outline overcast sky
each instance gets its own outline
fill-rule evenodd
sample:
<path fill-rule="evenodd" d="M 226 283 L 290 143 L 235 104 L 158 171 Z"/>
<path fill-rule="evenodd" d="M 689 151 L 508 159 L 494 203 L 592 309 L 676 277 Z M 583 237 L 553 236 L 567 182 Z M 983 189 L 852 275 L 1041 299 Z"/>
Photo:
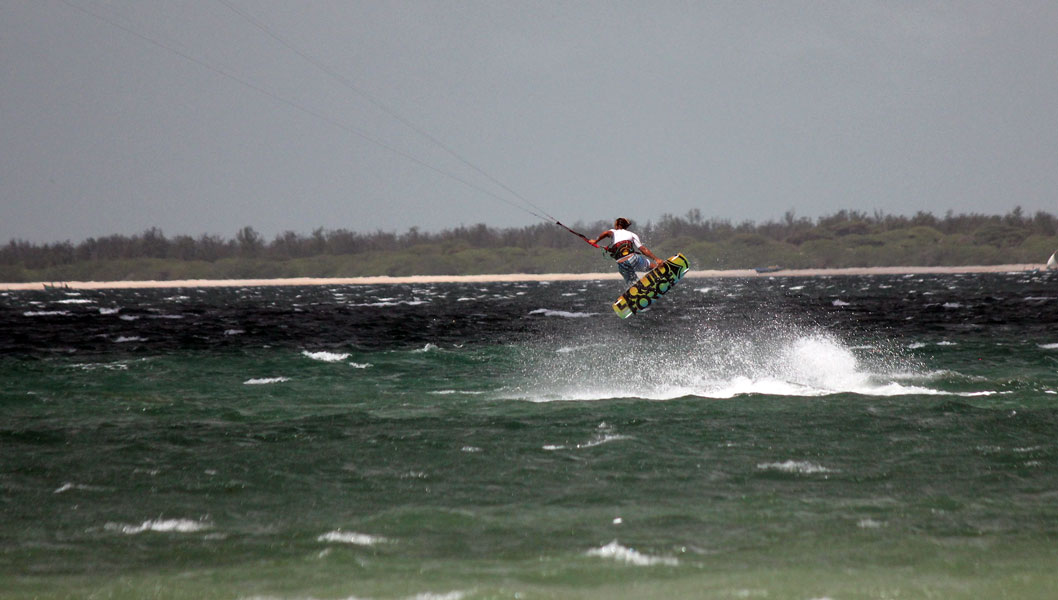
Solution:
<path fill-rule="evenodd" d="M 707 1 L 679 2 L 162 0 L 0 0 L 0 244 L 14 238 L 41 242 L 135 233 L 157 226 L 168 235 L 233 234 L 248 224 L 269 238 L 287 229 L 306 234 L 316 228 L 403 232 L 414 225 L 429 230 L 481 223 L 502 228 L 540 223 L 529 211 L 553 215 L 569 224 L 626 216 L 640 223 L 698 208 L 707 219 L 778 221 L 787 210 L 811 218 L 845 209 L 908 215 L 918 211 L 1004 214 L 1015 207 L 1058 213 L 1058 1 Z"/>

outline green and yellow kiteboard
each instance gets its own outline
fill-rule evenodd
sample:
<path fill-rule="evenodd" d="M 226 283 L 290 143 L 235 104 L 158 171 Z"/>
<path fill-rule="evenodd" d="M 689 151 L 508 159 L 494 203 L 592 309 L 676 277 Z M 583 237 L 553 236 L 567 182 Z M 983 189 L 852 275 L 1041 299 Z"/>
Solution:
<path fill-rule="evenodd" d="M 648 307 L 682 278 L 689 269 L 689 262 L 681 253 L 669 258 L 645 275 L 625 291 L 613 304 L 614 311 L 620 318 L 626 318 Z"/>

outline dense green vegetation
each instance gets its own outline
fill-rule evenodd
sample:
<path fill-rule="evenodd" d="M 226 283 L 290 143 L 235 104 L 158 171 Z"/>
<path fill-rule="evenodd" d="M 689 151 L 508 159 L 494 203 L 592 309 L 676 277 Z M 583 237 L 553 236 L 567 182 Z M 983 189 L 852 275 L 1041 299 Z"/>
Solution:
<path fill-rule="evenodd" d="M 482 224 L 430 233 L 413 228 L 402 234 L 378 231 L 373 233 L 318 229 L 307 236 L 288 231 L 268 242 L 251 227 L 242 228 L 232 240 L 210 235 L 167 237 L 155 227 L 135 236 L 114 235 L 72 243 L 35 244 L 14 239 L 0 249 L 0 282 L 88 280 L 194 279 L 432 275 L 610 271 L 610 259 L 555 224 L 542 223 L 521 228 L 495 229 Z M 658 221 L 631 226 L 659 256 L 683 252 L 696 269 L 734 269 L 776 265 L 788 268 L 822 268 L 884 266 L 948 266 L 1043 262 L 1058 246 L 1058 217 L 1042 211 L 1028 217 L 1018 208 L 1005 215 L 953 214 L 937 217 L 924 211 L 909 217 L 846 210 L 813 220 L 787 213 L 782 220 L 762 223 L 706 220 L 697 209 L 682 217 L 665 215 Z M 591 237 L 608 227 L 608 221 L 573 226 Z"/>

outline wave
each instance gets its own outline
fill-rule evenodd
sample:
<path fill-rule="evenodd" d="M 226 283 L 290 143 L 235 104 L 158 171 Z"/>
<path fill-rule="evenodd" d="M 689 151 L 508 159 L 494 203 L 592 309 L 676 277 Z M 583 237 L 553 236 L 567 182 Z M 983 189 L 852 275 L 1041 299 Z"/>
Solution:
<path fill-rule="evenodd" d="M 339 543 L 366 546 L 372 546 L 377 544 L 390 542 L 387 538 L 372 535 L 353 532 L 344 532 L 339 529 L 320 535 L 316 540 L 322 542 Z"/>
<path fill-rule="evenodd" d="M 67 482 L 62 485 L 53 492 L 53 494 L 60 494 L 72 491 L 102 491 L 104 488 L 96 486 L 77 484 L 71 482 Z"/>
<path fill-rule="evenodd" d="M 259 378 L 255 378 L 247 380 L 242 383 L 245 385 L 264 385 L 277 383 L 281 383 L 290 381 L 290 378 L 279 376 L 281 377 Z"/>
<path fill-rule="evenodd" d="M 835 470 L 813 463 L 805 461 L 800 461 L 788 460 L 783 462 L 761 463 L 757 465 L 757 470 L 772 471 L 777 471 L 786 473 L 805 474 L 834 473 Z"/>
<path fill-rule="evenodd" d="M 595 316 L 599 313 L 587 312 L 573 312 L 541 308 L 529 312 L 530 315 L 540 315 L 548 317 L 577 318 L 583 318 Z"/>
<path fill-rule="evenodd" d="M 595 447 L 611 442 L 632 439 L 630 436 L 613 433 L 613 427 L 604 421 L 598 425 L 596 435 L 589 439 L 588 441 L 571 446 L 556 444 L 550 444 L 543 446 L 543 449 L 549 451 L 573 449 L 583 449 Z"/>
<path fill-rule="evenodd" d="M 749 395 L 811 397 L 845 394 L 872 396 L 935 395 L 949 393 L 922 385 L 931 378 L 919 374 L 917 366 L 899 348 L 883 349 L 874 346 L 864 347 L 858 353 L 838 338 L 824 332 L 747 335 L 710 332 L 691 340 L 658 340 L 627 346 L 616 352 L 613 344 L 577 348 L 577 352 L 534 351 L 526 362 L 526 385 L 512 394 L 512 398 L 538 402 L 604 400 L 626 398 L 669 400 L 684 397 L 724 399 Z"/>
<path fill-rule="evenodd" d="M 356 307 L 380 307 L 409 306 L 416 306 L 430 303 L 430 300 L 421 300 L 419 299 L 411 300 L 382 299 L 374 302 L 362 303 L 357 303 L 350 305 Z"/>
<path fill-rule="evenodd" d="M 631 548 L 623 546 L 616 540 L 615 540 L 601 547 L 592 549 L 587 552 L 587 556 L 606 558 L 636 566 L 678 566 L 679 562 L 676 558 L 670 557 L 662 557 L 643 554 Z"/>
<path fill-rule="evenodd" d="M 338 362 L 346 359 L 351 355 L 348 353 L 336 353 L 324 351 L 312 352 L 306 350 L 302 352 L 302 355 L 311 359 L 324 362 Z"/>
<path fill-rule="evenodd" d="M 103 528 L 108 531 L 114 531 L 128 535 L 135 535 L 146 532 L 175 533 L 193 533 L 211 529 L 213 524 L 206 522 L 187 519 L 147 520 L 138 525 L 107 523 Z"/>

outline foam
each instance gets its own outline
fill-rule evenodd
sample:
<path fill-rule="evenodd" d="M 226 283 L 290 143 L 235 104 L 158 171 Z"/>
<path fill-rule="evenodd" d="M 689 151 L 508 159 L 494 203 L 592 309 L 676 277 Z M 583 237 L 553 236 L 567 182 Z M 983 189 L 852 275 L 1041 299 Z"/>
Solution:
<path fill-rule="evenodd" d="M 165 520 L 159 519 L 146 521 L 138 525 L 107 523 L 103 528 L 108 531 L 115 531 L 128 535 L 135 535 L 146 532 L 171 533 L 195 533 L 213 528 L 211 523 L 186 519 L 171 519 Z"/>
<path fill-rule="evenodd" d="M 81 484 L 76 484 L 71 482 L 67 482 L 52 492 L 55 494 L 60 494 L 72 491 L 102 491 L 104 488 Z"/>
<path fill-rule="evenodd" d="M 102 369 L 105 370 L 129 370 L 129 364 L 124 361 L 115 361 L 117 362 L 105 363 L 79 363 L 71 364 L 70 368 L 80 369 L 86 371 L 90 371 Z"/>
<path fill-rule="evenodd" d="M 259 378 L 255 378 L 247 380 L 242 383 L 245 385 L 264 385 L 277 383 L 281 383 L 290 381 L 290 378 L 279 376 L 281 377 Z"/>
<path fill-rule="evenodd" d="M 641 553 L 631 548 L 623 546 L 616 540 L 599 548 L 592 549 L 587 552 L 588 556 L 611 559 L 620 562 L 636 566 L 678 566 L 679 562 L 676 558 L 652 556 Z"/>
<path fill-rule="evenodd" d="M 798 474 L 809 474 L 832 473 L 837 471 L 814 463 L 806 461 L 801 461 L 787 460 L 783 462 L 761 463 L 757 465 L 757 470 L 775 471 Z"/>
<path fill-rule="evenodd" d="M 348 358 L 351 355 L 347 353 L 335 353 L 323 351 L 317 352 L 310 352 L 306 350 L 302 352 L 302 355 L 308 358 L 319 361 L 332 363 L 342 361 Z"/>
<path fill-rule="evenodd" d="M 339 543 L 366 546 L 373 546 L 377 544 L 389 542 L 387 538 L 372 535 L 353 532 L 344 532 L 339 529 L 321 535 L 316 539 L 320 542 Z"/>
<path fill-rule="evenodd" d="M 573 312 L 541 308 L 532 311 L 528 314 L 533 315 L 542 315 L 548 317 L 577 318 L 584 318 L 594 316 L 598 314 L 591 312 L 587 313 L 583 312 Z"/>
<path fill-rule="evenodd" d="M 418 300 L 420 299 L 410 300 L 383 299 L 375 302 L 351 304 L 352 306 L 361 307 L 389 307 L 405 305 L 410 306 L 415 306 L 429 303 L 429 300 Z"/>

